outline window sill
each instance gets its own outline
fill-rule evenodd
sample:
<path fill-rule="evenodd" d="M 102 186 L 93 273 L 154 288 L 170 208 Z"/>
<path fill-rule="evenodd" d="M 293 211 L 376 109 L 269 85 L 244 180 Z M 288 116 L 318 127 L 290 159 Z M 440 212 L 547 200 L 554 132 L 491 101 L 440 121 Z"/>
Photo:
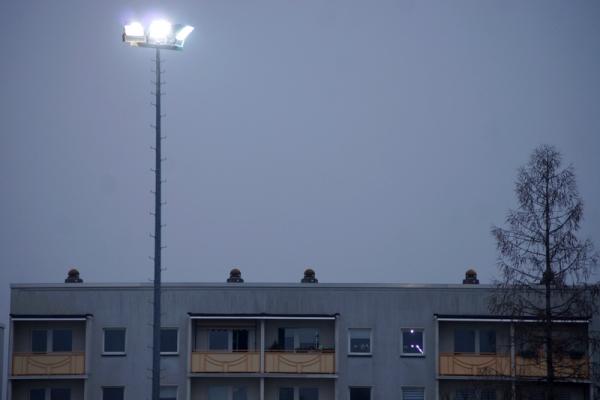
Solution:
<path fill-rule="evenodd" d="M 348 353 L 348 357 L 372 357 L 372 353 Z"/>
<path fill-rule="evenodd" d="M 425 358 L 426 356 L 426 354 L 417 354 L 403 353 L 399 356 L 405 358 Z"/>
<path fill-rule="evenodd" d="M 103 352 L 101 355 L 104 357 L 125 357 L 126 355 L 126 353 L 124 352 Z"/>
<path fill-rule="evenodd" d="M 162 352 L 161 351 L 160 356 L 179 356 L 179 353 L 177 352 Z"/>

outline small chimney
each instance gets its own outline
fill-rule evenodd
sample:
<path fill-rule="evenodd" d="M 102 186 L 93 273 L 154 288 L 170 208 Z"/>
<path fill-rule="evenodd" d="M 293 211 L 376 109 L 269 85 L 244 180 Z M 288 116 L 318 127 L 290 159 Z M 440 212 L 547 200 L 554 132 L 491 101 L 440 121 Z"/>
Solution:
<path fill-rule="evenodd" d="M 465 275 L 465 279 L 463 280 L 463 284 L 479 284 L 479 280 L 477 278 L 477 274 L 475 270 L 474 269 L 470 269 L 466 271 Z"/>
<path fill-rule="evenodd" d="M 230 276 L 227 280 L 228 283 L 243 283 L 244 281 L 241 276 L 241 271 L 237 268 L 232 268 L 230 272 Z"/>
<path fill-rule="evenodd" d="M 67 283 L 83 283 L 83 281 L 80 277 L 80 274 L 78 270 L 74 268 L 73 268 L 68 271 L 68 275 L 64 282 Z"/>
<path fill-rule="evenodd" d="M 301 283 L 318 283 L 318 280 L 315 275 L 315 271 L 313 269 L 309 268 L 307 268 L 304 272 L 304 276 L 302 280 L 301 279 Z"/>

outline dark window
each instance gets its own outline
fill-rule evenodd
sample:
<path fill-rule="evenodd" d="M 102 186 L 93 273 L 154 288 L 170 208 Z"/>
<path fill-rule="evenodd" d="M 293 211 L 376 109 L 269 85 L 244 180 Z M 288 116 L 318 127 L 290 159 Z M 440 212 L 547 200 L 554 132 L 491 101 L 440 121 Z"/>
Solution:
<path fill-rule="evenodd" d="M 105 329 L 104 332 L 104 352 L 111 353 L 109 352 L 121 353 L 125 353 L 125 329 Z"/>
<path fill-rule="evenodd" d="M 480 350 L 479 348 L 480 353 L 496 353 L 496 332 L 493 330 L 480 330 Z"/>
<path fill-rule="evenodd" d="M 45 400 L 45 389 L 31 389 L 29 393 L 29 400 Z"/>
<path fill-rule="evenodd" d="M 162 386 L 164 387 L 160 387 L 160 397 L 159 395 L 160 400 L 176 400 L 177 396 L 177 387 L 175 386 Z"/>
<path fill-rule="evenodd" d="M 32 352 L 47 352 L 47 330 L 32 330 Z M 39 389 L 42 390 L 44 389 Z"/>
<path fill-rule="evenodd" d="M 209 331 L 209 350 L 216 350 L 229 351 L 229 331 L 225 330 L 220 330 L 214 329 Z"/>
<path fill-rule="evenodd" d="M 298 347 L 305 350 L 318 349 L 319 347 L 319 330 L 314 328 L 299 328 L 295 330 L 295 332 L 298 338 Z"/>
<path fill-rule="evenodd" d="M 50 400 L 70 400 L 71 398 L 71 390 L 69 389 L 58 388 L 54 389 L 51 389 L 51 393 Z"/>
<path fill-rule="evenodd" d="M 245 387 L 233 387 L 232 390 L 232 400 L 247 400 L 247 392 Z"/>
<path fill-rule="evenodd" d="M 237 329 L 233 331 L 233 351 L 248 351 L 248 340 L 249 334 L 248 330 L 244 329 Z"/>
<path fill-rule="evenodd" d="M 481 394 L 481 400 L 496 400 L 496 390 L 494 389 L 482 389 Z"/>
<path fill-rule="evenodd" d="M 294 344 L 294 334 L 293 329 L 287 328 L 278 328 L 278 343 L 277 347 L 282 350 L 294 351 Z"/>
<path fill-rule="evenodd" d="M 370 329 L 350 329 L 350 353 L 371 353 L 371 333 Z"/>
<path fill-rule="evenodd" d="M 294 400 L 294 389 L 290 387 L 283 387 L 279 388 L 279 400 Z"/>
<path fill-rule="evenodd" d="M 402 388 L 402 400 L 424 400 L 424 388 L 422 387 L 406 387 Z"/>
<path fill-rule="evenodd" d="M 471 330 L 460 330 L 458 329 L 454 331 L 454 352 L 459 353 L 475 353 L 475 331 Z"/>
<path fill-rule="evenodd" d="M 402 331 L 402 341 L 403 347 L 402 352 L 405 354 L 418 354 L 416 355 L 424 354 L 423 331 L 414 329 L 406 329 Z"/>
<path fill-rule="evenodd" d="M 350 390 L 350 400 L 370 400 L 371 394 L 371 388 L 369 387 L 351 387 Z"/>
<path fill-rule="evenodd" d="M 318 392 L 318 388 L 300 388 L 299 391 L 299 400 L 318 400 L 319 397 Z"/>
<path fill-rule="evenodd" d="M 160 345 L 160 351 L 163 353 L 178 353 L 178 332 L 176 328 L 161 328 Z"/>
<path fill-rule="evenodd" d="M 72 330 L 53 330 L 53 335 L 52 339 L 53 343 L 53 352 L 72 352 Z"/>
<path fill-rule="evenodd" d="M 122 387 L 106 387 L 108 388 L 103 388 L 102 400 L 124 400 L 124 388 Z"/>
<path fill-rule="evenodd" d="M 209 386 L 208 389 L 208 400 L 227 400 L 228 398 L 228 387 L 226 386 Z"/>
<path fill-rule="evenodd" d="M 455 400 L 475 400 L 475 394 L 474 390 L 470 388 L 465 388 L 467 389 L 460 389 L 456 390 L 455 395 Z"/>

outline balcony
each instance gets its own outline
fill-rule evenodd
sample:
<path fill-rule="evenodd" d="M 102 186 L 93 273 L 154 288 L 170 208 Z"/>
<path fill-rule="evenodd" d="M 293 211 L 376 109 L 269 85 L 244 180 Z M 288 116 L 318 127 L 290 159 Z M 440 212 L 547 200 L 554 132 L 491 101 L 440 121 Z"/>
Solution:
<path fill-rule="evenodd" d="M 85 354 L 82 352 L 71 352 L 67 353 L 14 353 L 12 363 L 12 376 L 18 376 L 47 375 L 81 375 L 85 374 Z"/>
<path fill-rule="evenodd" d="M 270 351 L 265 353 L 265 370 L 269 373 L 284 373 L 307 374 L 331 374 L 335 373 L 335 352 L 296 352 Z"/>
<path fill-rule="evenodd" d="M 490 354 L 465 354 L 441 353 L 439 359 L 439 374 L 451 376 L 511 376 L 511 363 L 510 356 L 506 355 Z"/>
<path fill-rule="evenodd" d="M 192 353 L 191 364 L 191 373 L 257 373 L 260 369 L 260 353 L 256 352 L 226 352 L 196 351 Z"/>
<path fill-rule="evenodd" d="M 555 377 L 561 379 L 589 379 L 589 361 L 587 357 L 582 357 L 580 358 L 564 358 L 560 360 L 554 360 L 555 367 L 554 368 Z M 528 357 L 517 356 L 515 361 L 516 363 L 516 372 L 518 376 L 525 377 L 545 377 L 547 374 L 547 365 L 543 356 L 530 358 Z"/>

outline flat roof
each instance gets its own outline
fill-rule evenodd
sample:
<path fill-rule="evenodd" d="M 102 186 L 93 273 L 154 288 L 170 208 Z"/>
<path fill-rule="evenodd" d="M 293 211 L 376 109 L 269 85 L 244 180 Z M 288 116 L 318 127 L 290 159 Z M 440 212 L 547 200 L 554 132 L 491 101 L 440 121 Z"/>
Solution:
<path fill-rule="evenodd" d="M 162 288 L 218 288 L 227 289 L 234 288 L 238 289 L 249 288 L 334 288 L 397 289 L 490 289 L 497 287 L 495 285 L 487 284 L 458 284 L 404 283 L 304 283 L 294 282 L 290 283 L 280 282 L 252 282 L 248 283 L 204 282 L 162 282 Z M 71 288 L 75 289 L 80 288 L 140 288 L 144 289 L 153 287 L 153 283 L 136 283 L 126 282 L 124 283 L 13 283 L 10 285 L 11 289 L 58 289 Z"/>

